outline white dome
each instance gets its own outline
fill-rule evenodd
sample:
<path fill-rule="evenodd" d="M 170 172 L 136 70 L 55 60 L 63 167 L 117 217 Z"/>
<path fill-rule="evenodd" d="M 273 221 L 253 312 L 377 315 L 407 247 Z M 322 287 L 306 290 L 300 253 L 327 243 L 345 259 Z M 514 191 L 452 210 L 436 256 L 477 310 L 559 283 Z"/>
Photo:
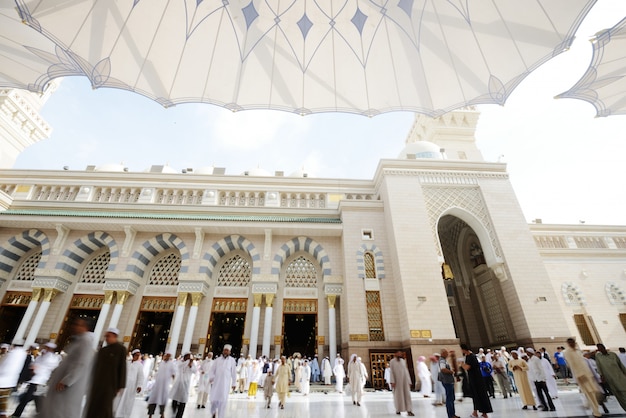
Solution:
<path fill-rule="evenodd" d="M 444 159 L 440 150 L 440 146 L 434 143 L 426 141 L 415 141 L 417 142 L 408 143 L 405 147 L 401 152 L 398 158 L 403 159 L 415 158 L 422 159 Z"/>
<path fill-rule="evenodd" d="M 253 168 L 242 173 L 242 175 L 254 176 L 263 177 L 268 177 L 273 175 L 268 171 L 260 168 Z"/>
<path fill-rule="evenodd" d="M 296 177 L 301 178 L 308 177 L 308 173 L 303 169 L 299 169 L 301 170 L 297 170 L 290 174 L 289 177 Z"/>
<path fill-rule="evenodd" d="M 115 164 L 111 163 L 113 164 L 105 164 L 98 166 L 94 169 L 94 171 L 99 172 L 123 172 L 129 170 L 121 164 Z"/>

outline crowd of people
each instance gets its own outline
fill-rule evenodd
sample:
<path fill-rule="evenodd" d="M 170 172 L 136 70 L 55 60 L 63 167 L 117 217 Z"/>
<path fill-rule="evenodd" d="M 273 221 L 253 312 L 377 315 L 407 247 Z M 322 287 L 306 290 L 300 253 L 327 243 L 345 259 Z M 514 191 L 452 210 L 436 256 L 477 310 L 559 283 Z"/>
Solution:
<path fill-rule="evenodd" d="M 619 347 L 619 353 L 609 352 L 603 344 L 597 344 L 597 350 L 581 351 L 572 337 L 567 342 L 567 347 L 558 347 L 552 357 L 545 348 L 520 347 L 510 351 L 505 347 L 493 350 L 480 348 L 475 355 L 467 345 L 461 344 L 462 356 L 457 357 L 453 350 L 442 349 L 441 353 L 435 353 L 428 359 L 424 356 L 418 357 L 416 364 L 416 390 L 425 398 L 432 398 L 435 406 L 446 405 L 448 418 L 456 418 L 455 401 L 470 397 L 473 403 L 472 417 L 486 418 L 493 411 L 490 399 L 496 398 L 496 386 L 503 398 L 511 398 L 515 392 L 520 396 L 523 410 L 557 411 L 553 400 L 558 398 L 557 378 L 567 385 L 571 380 L 577 384 L 582 395 L 582 403 L 596 417 L 602 416 L 600 408 L 609 413 L 605 403 L 607 396 L 614 396 L 622 408 L 626 411 L 626 349 Z M 406 392 L 411 383 L 408 373 L 401 372 L 407 369 L 403 351 L 398 351 L 385 372 L 385 380 L 394 391 L 394 398 L 397 414 L 406 410 L 412 416 L 410 400 Z M 401 374 L 402 390 L 397 390 L 397 375 Z M 456 400 L 457 393 L 462 395 Z"/>
<path fill-rule="evenodd" d="M 225 344 L 221 354 L 215 357 L 209 352 L 205 358 L 185 351 L 177 359 L 170 353 L 153 356 L 135 349 L 128 353 L 124 345 L 118 342 L 119 330 L 112 328 L 107 330 L 102 348 L 95 351 L 88 319 L 75 319 L 70 327 L 72 335 L 66 350 L 58 353 L 54 342 L 28 347 L 0 345 L 0 418 L 21 417 L 28 404 L 33 402 L 39 417 L 48 418 L 130 418 L 138 395 L 146 401 L 148 418 L 153 418 L 156 412 L 163 418 L 169 403 L 175 418 L 182 418 L 188 402 L 195 400 L 196 409 L 209 408 L 212 417 L 224 417 L 228 400 L 232 393 L 245 394 L 248 399 L 257 399 L 258 390 L 262 387 L 265 408 L 271 408 L 273 393 L 277 394 L 279 408 L 284 409 L 292 388 L 303 396 L 309 396 L 311 382 L 330 387 L 334 376 L 335 392 L 342 394 L 347 390 L 354 406 L 360 407 L 369 374 L 360 357 L 353 353 L 346 364 L 339 353 L 332 361 L 326 356 L 320 363 L 317 356 L 306 358 L 299 353 L 272 359 L 262 356 L 256 359 L 241 354 L 237 361 L 231 354 L 232 346 Z M 472 417 L 488 418 L 488 414 L 494 412 L 490 401 L 499 393 L 504 399 L 518 394 L 524 409 L 555 411 L 554 399 L 558 398 L 557 378 L 566 383 L 575 382 L 580 389 L 584 405 L 597 417 L 601 416 L 600 408 L 608 412 L 605 402 L 607 396 L 613 396 L 626 411 L 626 350 L 620 348 L 618 353 L 610 352 L 602 343 L 593 351 L 581 351 L 572 337 L 565 347 L 558 347 L 553 356 L 544 348 L 480 349 L 475 354 L 467 345 L 461 344 L 462 355 L 457 356 L 454 350 L 442 349 L 428 357 L 419 356 L 415 365 L 416 381 L 413 385 L 404 351 L 397 351 L 385 369 L 384 378 L 393 395 L 394 405 L 397 414 L 404 412 L 413 417 L 411 392 L 414 388 L 425 398 L 431 398 L 435 406 L 445 405 L 448 418 L 457 418 L 455 403 L 469 397 L 472 401 Z M 9 399 L 18 393 L 13 412 L 9 411 Z"/>

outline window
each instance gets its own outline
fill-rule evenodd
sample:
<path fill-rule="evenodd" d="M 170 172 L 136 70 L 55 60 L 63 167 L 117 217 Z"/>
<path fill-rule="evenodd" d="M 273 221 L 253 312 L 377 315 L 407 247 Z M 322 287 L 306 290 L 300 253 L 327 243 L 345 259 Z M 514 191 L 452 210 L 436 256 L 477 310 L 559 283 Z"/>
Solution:
<path fill-rule="evenodd" d="M 252 271 L 249 261 L 237 254 L 227 260 L 220 268 L 218 275 L 217 285 L 220 286 L 247 287 L 251 279 Z"/>
<path fill-rule="evenodd" d="M 299 256 L 290 262 L 286 269 L 285 280 L 285 287 L 296 287 L 313 288 L 317 287 L 317 268 L 313 263 L 303 256 Z"/>
<path fill-rule="evenodd" d="M 362 240 L 373 240 L 374 238 L 373 234 L 373 230 L 369 229 L 362 229 Z"/>
<path fill-rule="evenodd" d="M 171 253 L 164 256 L 156 262 L 150 273 L 149 280 L 149 285 L 165 285 L 178 286 L 178 276 L 180 272 L 181 263 L 181 259 L 179 255 L 175 253 Z"/>
<path fill-rule="evenodd" d="M 375 263 L 372 253 L 368 252 L 367 251 L 364 255 L 365 277 L 366 278 L 376 278 Z"/>
<path fill-rule="evenodd" d="M 580 314 L 574 314 L 574 320 L 583 341 L 584 345 L 595 345 L 599 340 L 597 332 L 591 316 Z"/>
<path fill-rule="evenodd" d="M 41 259 L 42 255 L 42 251 L 36 251 L 29 256 L 21 265 L 15 277 L 15 280 L 33 281 L 35 278 L 35 271 Z"/>
<path fill-rule="evenodd" d="M 94 257 L 89 261 L 84 270 L 82 274 L 80 282 L 85 283 L 105 283 L 105 274 L 108 268 L 110 261 L 110 254 L 107 249 L 100 254 Z"/>
<path fill-rule="evenodd" d="M 385 341 L 382 317 L 382 312 L 380 300 L 380 291 L 366 291 L 366 299 L 369 335 L 370 341 Z"/>

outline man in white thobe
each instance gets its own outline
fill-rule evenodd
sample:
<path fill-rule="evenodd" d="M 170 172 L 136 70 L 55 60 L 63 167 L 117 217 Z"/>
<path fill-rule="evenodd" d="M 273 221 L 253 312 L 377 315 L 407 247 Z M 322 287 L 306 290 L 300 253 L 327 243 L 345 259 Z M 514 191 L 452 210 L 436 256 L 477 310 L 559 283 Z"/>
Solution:
<path fill-rule="evenodd" d="M 333 369 L 333 374 L 335 375 L 336 387 L 336 391 L 343 394 L 343 385 L 345 376 L 344 361 L 341 357 L 337 357 L 335 365 Z"/>
<path fill-rule="evenodd" d="M 176 369 L 175 364 L 171 359 L 171 353 L 166 353 L 159 364 L 158 369 L 148 401 L 148 414 L 149 418 L 153 418 L 152 417 L 158 404 L 162 418 L 164 416 L 165 406 L 168 400 L 170 385 L 176 374 Z"/>
<path fill-rule="evenodd" d="M 213 353 L 209 352 L 207 356 L 201 363 L 199 366 L 199 371 L 200 375 L 199 377 L 198 384 L 197 407 L 198 409 L 202 408 L 206 408 L 206 405 L 211 386 L 209 382 L 209 372 L 213 362 Z"/>
<path fill-rule="evenodd" d="M 189 351 L 183 355 L 183 360 L 178 362 L 176 376 L 171 392 L 172 404 L 173 409 L 176 414 L 176 418 L 182 418 L 189 396 L 192 376 L 196 375 L 197 369 L 196 364 L 191 353 Z"/>
<path fill-rule="evenodd" d="M 136 349 L 132 351 L 132 359 L 127 363 L 126 384 L 125 388 L 122 393 L 117 395 L 113 402 L 114 418 L 130 418 L 132 412 L 136 394 L 141 393 L 145 381 L 144 368 L 141 359 L 141 354 L 140 350 Z"/>
<path fill-rule="evenodd" d="M 599 411 L 598 397 L 597 393 L 601 393 L 601 389 L 595 378 L 593 373 L 581 351 L 576 348 L 576 343 L 574 338 L 567 338 L 568 347 L 563 351 L 563 355 L 579 387 L 579 390 L 584 394 L 588 401 L 589 406 L 591 407 L 593 416 L 598 417 L 603 416 Z"/>
<path fill-rule="evenodd" d="M 211 384 L 210 399 L 212 417 L 224 418 L 229 392 L 235 389 L 237 382 L 237 365 L 234 358 L 230 357 L 232 346 L 229 344 L 224 345 L 222 356 L 215 359 L 209 371 L 209 383 Z"/>
<path fill-rule="evenodd" d="M 332 369 L 330 363 L 329 357 L 325 357 L 322 361 L 322 365 L 321 367 L 325 385 L 331 385 Z"/>

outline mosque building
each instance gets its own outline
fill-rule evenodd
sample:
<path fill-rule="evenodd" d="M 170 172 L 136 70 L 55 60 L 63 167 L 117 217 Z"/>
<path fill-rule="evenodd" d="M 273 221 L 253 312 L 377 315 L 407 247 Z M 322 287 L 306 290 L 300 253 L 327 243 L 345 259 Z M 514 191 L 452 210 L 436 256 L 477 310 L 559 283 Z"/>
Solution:
<path fill-rule="evenodd" d="M 485 162 L 473 136 L 480 113 L 470 107 L 433 119 L 419 114 L 397 159 L 381 159 L 372 179 L 313 178 L 301 170 L 290 175 L 256 169 L 232 176 L 219 167 L 202 167 L 176 171 L 167 166 L 153 166 L 142 172 L 130 172 L 121 165 L 88 166 L 85 170 L 19 170 L 10 168 L 21 150 L 50 134 L 51 129 L 38 113 L 46 97 L 9 89 L 0 91 L 0 302 L 0 340 L 28 344 L 53 339 L 62 347 L 68 339 L 70 317 L 93 317 L 96 345 L 101 343 L 106 327 L 119 327 L 125 346 L 154 354 L 167 351 L 219 352 L 225 343 L 232 344 L 234 353 L 273 356 L 298 352 L 308 356 L 360 355 L 371 371 L 374 386 L 382 386 L 384 364 L 396 350 L 405 350 L 410 360 L 464 342 L 473 347 L 545 346 L 550 352 L 572 335 L 584 346 L 602 341 L 609 347 L 626 346 L 626 226 L 551 225 L 525 220 L 503 162 Z"/>

